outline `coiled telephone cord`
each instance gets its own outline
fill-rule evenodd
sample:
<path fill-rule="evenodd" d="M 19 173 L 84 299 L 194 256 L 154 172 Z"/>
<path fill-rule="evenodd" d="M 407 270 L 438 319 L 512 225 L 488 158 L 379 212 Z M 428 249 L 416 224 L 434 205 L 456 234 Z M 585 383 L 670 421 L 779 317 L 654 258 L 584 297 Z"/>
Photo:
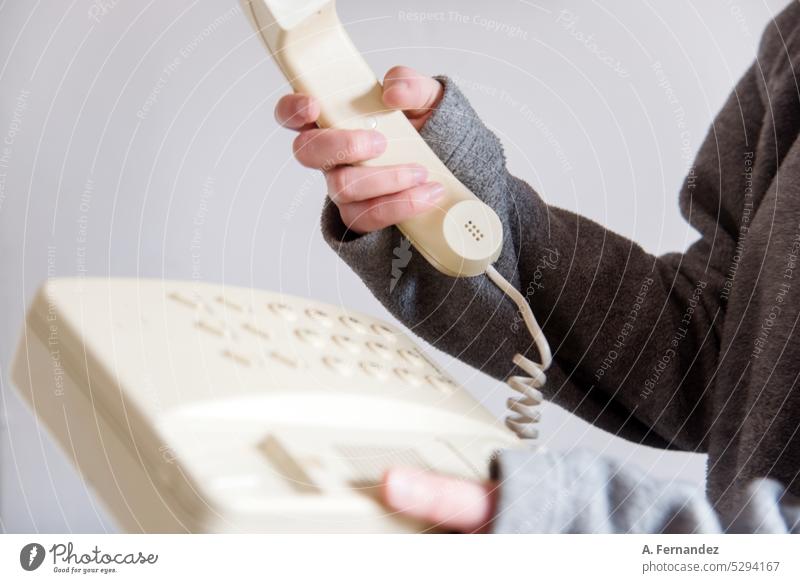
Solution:
<path fill-rule="evenodd" d="M 493 283 L 517 305 L 540 356 L 541 362 L 535 362 L 518 353 L 513 358 L 513 362 L 529 376 L 510 376 L 506 381 L 510 388 L 522 396 L 508 399 L 508 408 L 513 412 L 506 417 L 505 423 L 515 434 L 524 439 L 532 439 L 538 436 L 537 424 L 540 419 L 538 408 L 544 399 L 540 390 L 546 383 L 546 371 L 552 363 L 551 349 L 525 297 L 504 278 L 493 266 L 488 266 L 486 273 Z"/>

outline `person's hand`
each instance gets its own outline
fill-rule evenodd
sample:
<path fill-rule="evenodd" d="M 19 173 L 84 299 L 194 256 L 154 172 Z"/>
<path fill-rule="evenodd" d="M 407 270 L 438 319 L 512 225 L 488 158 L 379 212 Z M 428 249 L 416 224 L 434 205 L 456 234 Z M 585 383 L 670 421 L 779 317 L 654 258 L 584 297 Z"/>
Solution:
<path fill-rule="evenodd" d="M 381 484 L 381 496 L 384 502 L 390 509 L 438 528 L 463 532 L 488 532 L 495 509 L 498 484 L 493 482 L 479 483 L 441 475 L 416 469 L 398 467 L 387 471 Z"/>
<path fill-rule="evenodd" d="M 344 224 L 355 233 L 367 233 L 401 222 L 432 208 L 443 193 L 442 184 L 428 181 L 426 168 L 414 163 L 393 166 L 363 167 L 351 165 L 377 157 L 385 151 L 387 143 L 383 134 L 374 130 L 342 130 L 317 128 L 316 122 L 320 114 L 320 105 L 314 98 L 300 94 L 291 94 L 282 97 L 275 107 L 275 118 L 284 127 L 299 131 L 293 145 L 294 156 L 304 166 L 322 170 L 325 175 L 329 196 L 337 206 Z M 409 68 L 398 66 L 389 70 L 384 79 L 383 100 L 387 108 L 402 110 L 417 130 L 421 129 L 442 97 L 443 86 L 433 78 L 421 75 Z"/>

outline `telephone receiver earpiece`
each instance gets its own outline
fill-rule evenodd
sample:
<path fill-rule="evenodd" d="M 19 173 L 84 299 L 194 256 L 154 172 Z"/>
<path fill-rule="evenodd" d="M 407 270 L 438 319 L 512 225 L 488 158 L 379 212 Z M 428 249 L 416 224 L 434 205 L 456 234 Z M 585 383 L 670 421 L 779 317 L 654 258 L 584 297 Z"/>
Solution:
<path fill-rule="evenodd" d="M 338 17 L 333 0 L 242 0 L 243 6 L 274 59 L 295 91 L 315 97 L 320 104 L 319 126 L 346 129 L 376 129 L 386 136 L 388 146 L 383 154 L 362 164 L 369 166 L 395 165 L 415 162 L 427 168 L 430 179 L 441 183 L 446 190 L 434 209 L 396 225 L 412 244 L 436 269 L 451 277 L 480 276 L 500 256 L 503 234 L 502 223 L 494 211 L 458 180 L 433 152 L 401 111 L 387 109 L 382 100 L 382 86 L 350 39 Z"/>

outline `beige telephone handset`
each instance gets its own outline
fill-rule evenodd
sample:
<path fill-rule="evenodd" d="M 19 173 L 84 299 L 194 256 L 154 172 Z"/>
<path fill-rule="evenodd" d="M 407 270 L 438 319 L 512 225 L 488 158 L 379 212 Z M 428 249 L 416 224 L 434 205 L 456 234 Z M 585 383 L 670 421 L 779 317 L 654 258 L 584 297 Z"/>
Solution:
<path fill-rule="evenodd" d="M 445 193 L 434 209 L 397 225 L 415 247 L 436 269 L 449 276 L 466 277 L 486 274 L 518 307 L 539 353 L 542 362 L 535 362 L 519 354 L 514 357 L 514 363 L 529 375 L 509 377 L 508 384 L 523 396 L 508 402 L 513 414 L 507 418 L 507 425 L 522 438 L 530 438 L 536 436 L 537 406 L 543 398 L 539 390 L 546 382 L 545 372 L 552 362 L 550 347 L 525 298 L 492 266 L 502 248 L 502 223 L 494 211 L 479 199 L 456 178 L 427 145 L 401 111 L 387 110 L 383 104 L 381 85 L 346 33 L 337 15 L 334 0 L 242 0 L 243 6 L 270 53 L 296 91 L 313 96 L 320 102 L 319 125 L 347 129 L 370 128 L 386 134 L 388 146 L 386 152 L 366 164 L 383 165 L 415 162 L 424 165 L 432 178 L 445 186 Z"/>

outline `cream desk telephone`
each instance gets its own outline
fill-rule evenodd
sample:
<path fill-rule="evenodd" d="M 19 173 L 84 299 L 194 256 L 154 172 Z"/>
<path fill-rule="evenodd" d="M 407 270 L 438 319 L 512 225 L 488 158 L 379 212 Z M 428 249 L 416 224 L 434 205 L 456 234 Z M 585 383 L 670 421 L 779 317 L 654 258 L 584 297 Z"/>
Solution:
<path fill-rule="evenodd" d="M 489 277 L 519 308 L 538 350 L 541 363 L 517 354 L 514 361 L 528 376 L 513 376 L 507 381 L 521 396 L 510 402 L 511 415 L 504 426 L 432 362 L 400 331 L 381 321 L 337 307 L 275 293 L 208 284 L 134 279 L 53 279 L 40 290 L 30 308 L 12 372 L 17 387 L 107 505 L 123 530 L 134 532 L 413 532 L 425 527 L 388 512 L 377 500 L 376 485 L 387 468 L 400 465 L 429 469 L 469 479 L 485 479 L 493 452 L 525 443 L 518 438 L 532 437 L 551 352 L 525 298 L 492 267 L 501 250 L 502 226 L 497 216 L 446 169 L 400 112 L 386 111 L 381 102 L 379 83 L 345 34 L 330 0 L 254 0 L 244 4 L 256 28 L 295 89 L 317 96 L 322 104 L 321 126 L 374 127 L 387 134 L 389 148 L 374 164 L 420 161 L 448 191 L 438 208 L 398 226 L 422 255 L 447 277 Z"/>

